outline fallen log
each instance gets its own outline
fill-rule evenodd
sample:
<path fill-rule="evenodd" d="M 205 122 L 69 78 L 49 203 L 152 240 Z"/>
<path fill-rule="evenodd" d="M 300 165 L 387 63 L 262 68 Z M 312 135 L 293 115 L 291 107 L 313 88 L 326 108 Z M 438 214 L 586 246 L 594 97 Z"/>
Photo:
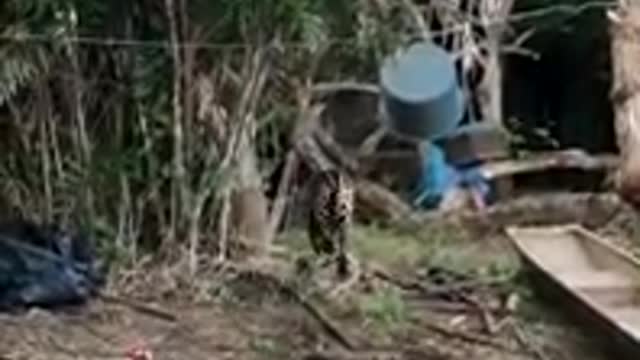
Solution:
<path fill-rule="evenodd" d="M 513 200 L 501 202 L 487 208 L 483 211 L 467 210 L 422 212 L 390 222 L 396 229 L 414 234 L 419 233 L 434 226 L 451 227 L 457 229 L 463 229 L 475 235 L 490 234 L 501 232 L 506 225 L 530 225 L 557 224 L 569 222 L 575 222 L 583 224 L 586 228 L 598 228 L 606 224 L 616 215 L 622 211 L 628 210 L 628 206 L 616 194 L 608 193 L 599 194 L 589 193 L 546 193 L 520 197 Z"/>
<path fill-rule="evenodd" d="M 590 155 L 581 150 L 575 149 L 542 153 L 538 153 L 526 159 L 513 159 L 491 162 L 481 166 L 480 172 L 487 178 L 490 179 L 530 172 L 537 172 L 554 169 L 565 169 L 596 170 L 601 169 L 605 170 L 614 169 L 619 163 L 618 156 L 609 154 L 601 155 Z"/>

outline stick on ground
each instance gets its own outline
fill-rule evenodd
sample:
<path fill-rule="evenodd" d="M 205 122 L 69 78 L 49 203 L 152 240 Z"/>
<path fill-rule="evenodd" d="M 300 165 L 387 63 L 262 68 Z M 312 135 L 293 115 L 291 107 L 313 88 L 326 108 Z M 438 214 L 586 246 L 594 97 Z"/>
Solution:
<path fill-rule="evenodd" d="M 178 316 L 165 310 L 154 307 L 136 302 L 132 300 L 119 297 L 111 295 L 101 293 L 97 296 L 104 301 L 110 303 L 114 303 L 128 307 L 138 312 L 148 315 L 170 322 L 178 322 Z"/>
<path fill-rule="evenodd" d="M 353 351 L 357 348 L 351 340 L 345 335 L 341 331 L 327 315 L 320 309 L 302 296 L 290 286 L 286 284 L 283 280 L 272 274 L 254 269 L 240 269 L 236 268 L 237 275 L 247 279 L 255 280 L 260 279 L 263 283 L 267 283 L 273 286 L 283 295 L 289 298 L 300 305 L 310 316 L 316 320 L 328 336 L 346 350 Z"/>

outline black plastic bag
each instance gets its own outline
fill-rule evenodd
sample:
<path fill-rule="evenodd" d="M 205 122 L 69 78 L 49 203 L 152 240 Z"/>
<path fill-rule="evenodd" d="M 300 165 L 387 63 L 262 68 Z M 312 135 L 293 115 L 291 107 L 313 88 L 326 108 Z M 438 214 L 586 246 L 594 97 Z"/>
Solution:
<path fill-rule="evenodd" d="M 82 303 L 94 295 L 104 283 L 104 277 L 96 262 L 95 251 L 92 245 L 86 237 L 67 232 L 54 225 L 37 225 L 27 221 L 0 224 L 0 309 L 7 310 L 31 306 L 50 307 Z"/>

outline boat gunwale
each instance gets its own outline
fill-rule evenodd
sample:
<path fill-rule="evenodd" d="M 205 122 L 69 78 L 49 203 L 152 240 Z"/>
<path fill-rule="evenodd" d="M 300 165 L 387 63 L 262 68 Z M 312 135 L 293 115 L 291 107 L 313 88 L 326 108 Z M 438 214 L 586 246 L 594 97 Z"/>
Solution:
<path fill-rule="evenodd" d="M 505 231 L 516 247 L 519 253 L 523 256 L 549 279 L 558 285 L 565 291 L 575 297 L 611 325 L 631 339 L 640 346 L 640 336 L 635 334 L 626 326 L 620 321 L 613 316 L 611 309 L 601 304 L 597 303 L 593 297 L 578 288 L 567 283 L 566 277 L 555 274 L 544 264 L 544 261 L 530 252 L 523 243 L 533 241 L 529 239 L 518 238 L 520 234 L 529 234 L 537 232 L 542 235 L 546 231 L 550 233 L 566 232 L 582 239 L 596 243 L 603 247 L 612 253 L 618 258 L 637 269 L 640 276 L 640 262 L 629 254 L 614 246 L 595 234 L 589 231 L 578 224 L 571 224 L 548 226 L 514 226 L 506 227 Z"/>

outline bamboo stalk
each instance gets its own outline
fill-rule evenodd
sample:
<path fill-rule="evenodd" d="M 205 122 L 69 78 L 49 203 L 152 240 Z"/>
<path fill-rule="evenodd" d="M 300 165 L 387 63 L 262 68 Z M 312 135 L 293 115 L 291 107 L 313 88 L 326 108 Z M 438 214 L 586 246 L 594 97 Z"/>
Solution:
<path fill-rule="evenodd" d="M 173 114 L 173 176 L 171 200 L 171 216 L 169 234 L 170 240 L 175 240 L 176 233 L 181 213 L 181 207 L 185 198 L 183 186 L 185 170 L 183 148 L 183 136 L 184 131 L 182 122 L 183 112 L 181 96 L 183 90 L 181 78 L 182 74 L 182 60 L 179 42 L 180 42 L 180 33 L 178 25 L 177 12 L 174 0 L 165 0 L 166 10 L 170 25 L 170 37 L 173 61 L 173 94 L 172 98 Z"/>

